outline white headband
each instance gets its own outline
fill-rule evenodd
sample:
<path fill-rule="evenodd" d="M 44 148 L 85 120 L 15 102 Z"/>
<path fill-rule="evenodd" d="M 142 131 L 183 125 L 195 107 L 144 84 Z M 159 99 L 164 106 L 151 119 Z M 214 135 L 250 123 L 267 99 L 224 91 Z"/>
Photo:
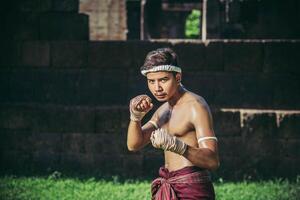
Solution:
<path fill-rule="evenodd" d="M 150 72 L 165 71 L 172 71 L 180 73 L 182 72 L 180 67 L 179 67 L 172 65 L 157 65 L 159 66 L 155 66 L 150 69 L 146 70 L 142 70 L 141 72 L 145 77 L 146 75 L 146 74 Z"/>

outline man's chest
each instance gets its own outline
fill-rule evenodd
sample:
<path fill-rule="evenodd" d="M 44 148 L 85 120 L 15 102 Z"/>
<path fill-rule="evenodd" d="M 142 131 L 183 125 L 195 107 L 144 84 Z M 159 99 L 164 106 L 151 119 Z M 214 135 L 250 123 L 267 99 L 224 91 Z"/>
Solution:
<path fill-rule="evenodd" d="M 170 134 L 178 136 L 182 136 L 189 132 L 193 130 L 193 127 L 191 122 L 190 121 L 190 117 L 188 112 L 183 109 L 177 109 L 175 110 L 169 110 L 164 113 L 160 119 L 160 127 L 166 129 Z"/>

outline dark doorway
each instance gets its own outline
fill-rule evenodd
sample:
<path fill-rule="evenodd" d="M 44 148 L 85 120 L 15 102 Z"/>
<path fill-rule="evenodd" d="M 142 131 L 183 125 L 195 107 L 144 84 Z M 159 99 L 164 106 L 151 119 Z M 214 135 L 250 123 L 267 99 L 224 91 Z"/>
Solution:
<path fill-rule="evenodd" d="M 140 39 L 140 0 L 128 0 L 126 1 L 127 13 L 127 38 L 128 40 L 133 39 Z"/>

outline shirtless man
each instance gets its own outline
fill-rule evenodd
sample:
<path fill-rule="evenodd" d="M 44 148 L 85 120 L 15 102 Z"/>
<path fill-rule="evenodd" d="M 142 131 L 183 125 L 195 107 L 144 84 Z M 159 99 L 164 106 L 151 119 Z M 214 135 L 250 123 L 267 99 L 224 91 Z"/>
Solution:
<path fill-rule="evenodd" d="M 213 186 L 210 179 L 209 171 L 217 169 L 219 164 L 217 141 L 213 130 L 212 117 L 208 106 L 203 98 L 185 89 L 181 83 L 182 73 L 177 64 L 177 56 L 174 51 L 169 48 L 163 48 L 149 52 L 141 69 L 141 73 L 147 77 L 148 87 L 151 92 L 156 99 L 161 102 L 165 102 L 157 109 L 150 120 L 142 126 L 141 121 L 144 116 L 153 108 L 151 98 L 146 95 L 140 95 L 134 98 L 130 102 L 130 121 L 128 129 L 127 146 L 130 151 L 138 151 L 146 145 L 151 142 L 154 147 L 164 150 L 165 160 L 165 165 L 159 169 L 159 175 L 161 176 L 153 181 L 151 190 L 152 194 L 152 199 L 160 200 L 177 199 L 214 199 L 215 197 Z"/>

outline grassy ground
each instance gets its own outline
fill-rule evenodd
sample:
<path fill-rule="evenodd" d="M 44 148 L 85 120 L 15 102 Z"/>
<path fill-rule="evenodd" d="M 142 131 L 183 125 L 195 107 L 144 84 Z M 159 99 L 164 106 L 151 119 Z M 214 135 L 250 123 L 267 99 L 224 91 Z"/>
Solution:
<path fill-rule="evenodd" d="M 5 176 L 0 178 L 0 199 L 20 199 L 24 200 L 31 199 L 58 199 L 62 200 L 64 199 L 75 200 L 79 199 L 86 200 L 90 199 L 113 200 L 137 200 L 150 199 L 150 181 L 120 181 L 116 178 L 109 180 L 84 179 L 72 178 L 58 178 L 54 176 L 44 177 L 23 177 Z M 261 200 L 300 200 L 300 180 L 291 182 L 284 180 L 275 180 L 273 181 L 245 182 L 231 183 L 233 182 L 223 183 L 220 182 L 215 184 L 217 199 L 224 200 Z"/>

